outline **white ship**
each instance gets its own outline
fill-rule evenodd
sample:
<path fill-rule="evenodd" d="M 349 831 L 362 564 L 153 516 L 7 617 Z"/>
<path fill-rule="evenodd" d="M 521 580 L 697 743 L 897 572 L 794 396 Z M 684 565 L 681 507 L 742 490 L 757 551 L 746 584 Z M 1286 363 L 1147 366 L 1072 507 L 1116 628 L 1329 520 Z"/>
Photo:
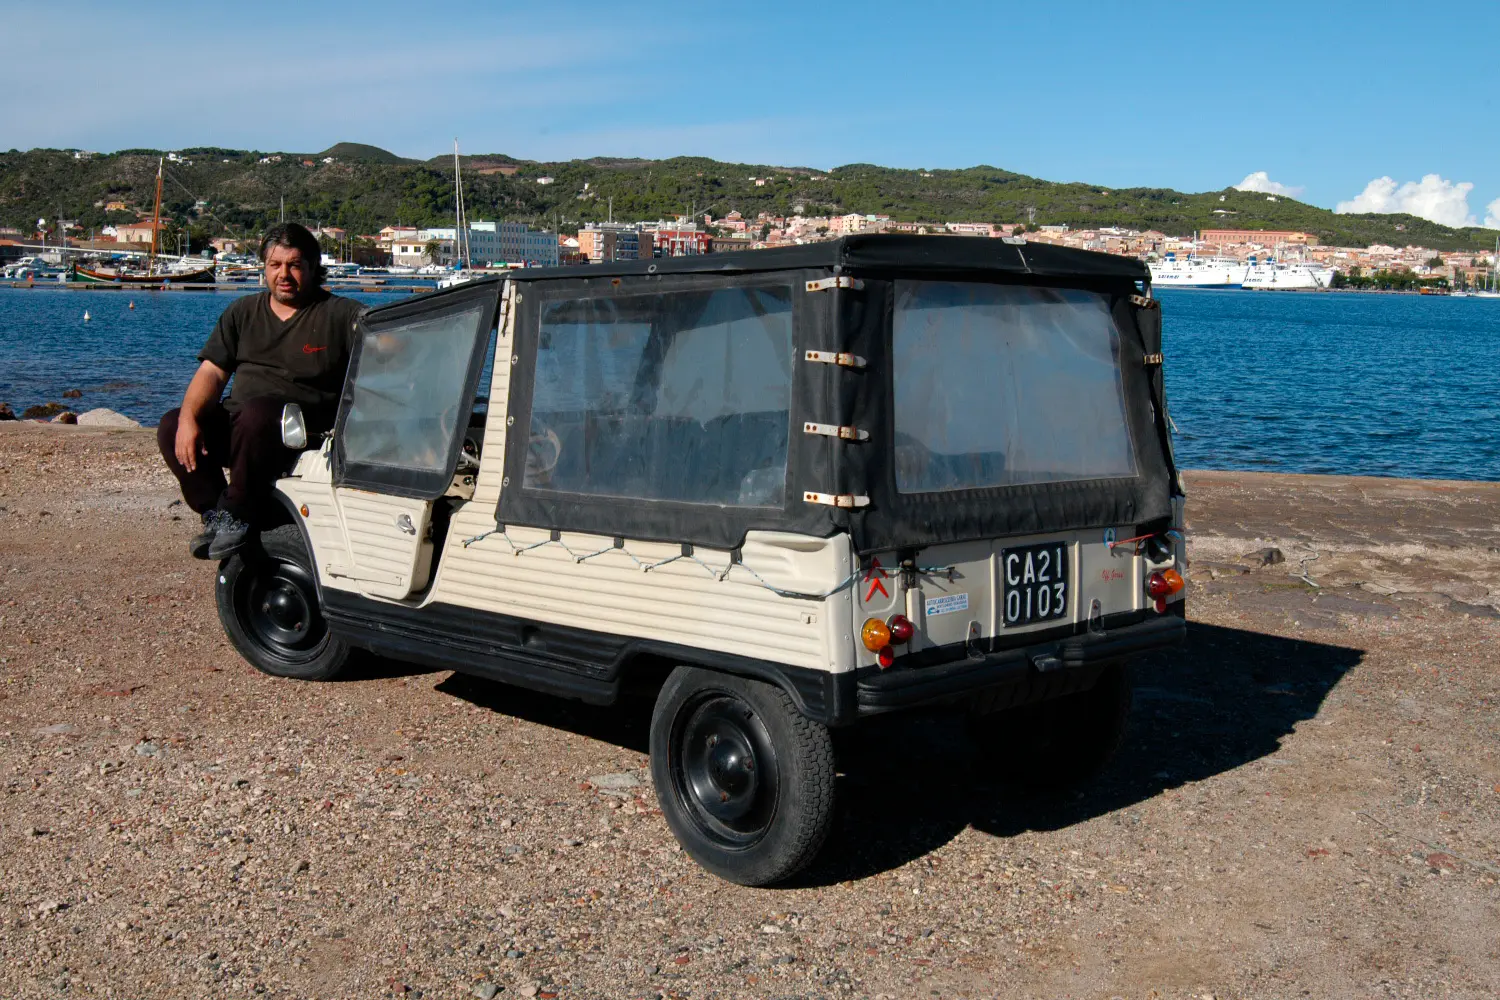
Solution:
<path fill-rule="evenodd" d="M 1315 290 L 1331 288 L 1335 272 L 1333 268 L 1310 262 L 1286 262 L 1273 260 L 1257 261 L 1252 260 L 1243 280 L 1243 287 L 1247 289 L 1274 290 Z"/>
<path fill-rule="evenodd" d="M 1159 287 L 1205 287 L 1236 288 L 1242 286 L 1248 267 L 1247 263 L 1231 258 L 1190 256 L 1181 260 L 1169 253 L 1162 261 L 1148 263 L 1153 285 Z"/>

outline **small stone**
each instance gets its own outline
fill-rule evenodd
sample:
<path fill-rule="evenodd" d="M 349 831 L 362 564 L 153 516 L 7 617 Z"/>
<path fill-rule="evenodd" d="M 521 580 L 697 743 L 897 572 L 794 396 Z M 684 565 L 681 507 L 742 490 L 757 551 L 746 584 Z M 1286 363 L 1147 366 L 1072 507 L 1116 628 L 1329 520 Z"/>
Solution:
<path fill-rule="evenodd" d="M 508 959 L 519 959 L 523 954 L 520 950 L 511 949 L 505 952 L 505 957 Z"/>
<path fill-rule="evenodd" d="M 518 987 L 517 991 L 520 996 L 530 998 L 536 996 L 540 988 L 536 983 L 529 983 Z"/>
<path fill-rule="evenodd" d="M 595 787 L 602 790 L 619 790 L 632 789 L 640 786 L 640 780 L 636 775 L 625 772 L 619 772 L 592 777 L 587 780 Z"/>
<path fill-rule="evenodd" d="M 292 867 L 292 874 L 296 874 L 310 870 L 310 862 L 305 859 L 304 860 L 300 860 Z"/>
<path fill-rule="evenodd" d="M 584 842 L 580 839 L 575 837 L 566 837 L 561 839 L 564 846 L 573 847 L 581 846 Z"/>
<path fill-rule="evenodd" d="M 481 982 L 473 989 L 473 995 L 481 1000 L 492 1000 L 500 991 L 500 987 L 493 983 L 487 982 Z"/>
<path fill-rule="evenodd" d="M 134 746 L 134 750 L 137 755 L 148 757 L 153 757 L 161 754 L 161 747 L 156 743 L 149 741 L 144 741 Z"/>
<path fill-rule="evenodd" d="M 77 425 L 77 415 L 70 411 L 65 411 L 52 418 L 52 423 L 71 425 Z"/>
<path fill-rule="evenodd" d="M 15 421 L 17 418 L 12 408 L 8 403 L 0 403 L 0 421 Z"/>
<path fill-rule="evenodd" d="M 1240 561 L 1256 566 L 1261 567 L 1278 564 L 1285 562 L 1285 556 L 1279 548 L 1267 547 L 1239 556 Z"/>
<path fill-rule="evenodd" d="M 37 914 L 46 914 L 55 913 L 67 907 L 67 903 L 57 900 L 51 900 L 41 904 L 37 909 Z"/>

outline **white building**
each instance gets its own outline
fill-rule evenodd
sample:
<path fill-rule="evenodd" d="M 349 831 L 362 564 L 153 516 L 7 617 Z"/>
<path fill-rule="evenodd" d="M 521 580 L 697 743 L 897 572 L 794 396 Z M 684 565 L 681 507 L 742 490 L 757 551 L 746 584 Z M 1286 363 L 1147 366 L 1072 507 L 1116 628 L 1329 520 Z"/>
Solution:
<path fill-rule="evenodd" d="M 557 266 L 560 261 L 556 234 L 530 230 L 526 224 L 480 220 L 470 223 L 467 236 L 469 263 L 475 266 L 511 265 L 530 266 Z M 436 227 L 401 233 L 391 244 L 393 262 L 402 265 L 419 267 L 431 262 L 426 254 L 427 245 L 434 240 L 439 244 L 437 264 L 448 267 L 457 261 L 458 253 L 455 249 L 456 227 Z"/>

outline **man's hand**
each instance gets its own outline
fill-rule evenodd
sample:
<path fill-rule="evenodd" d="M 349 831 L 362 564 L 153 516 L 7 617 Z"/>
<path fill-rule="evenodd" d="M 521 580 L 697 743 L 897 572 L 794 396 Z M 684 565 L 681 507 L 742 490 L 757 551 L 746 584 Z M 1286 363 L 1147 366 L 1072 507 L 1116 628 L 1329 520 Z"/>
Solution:
<path fill-rule="evenodd" d="M 183 403 L 180 409 L 174 450 L 175 456 L 185 469 L 191 472 L 195 471 L 199 456 L 207 456 L 207 449 L 198 424 L 198 417 L 210 403 L 217 402 L 229 377 L 228 373 L 209 361 L 202 361 L 185 394 Z"/>
<path fill-rule="evenodd" d="M 175 454 L 177 459 L 188 472 L 196 471 L 197 457 L 207 454 L 207 448 L 203 442 L 199 428 L 194 418 L 184 412 L 180 414 L 175 441 Z"/>

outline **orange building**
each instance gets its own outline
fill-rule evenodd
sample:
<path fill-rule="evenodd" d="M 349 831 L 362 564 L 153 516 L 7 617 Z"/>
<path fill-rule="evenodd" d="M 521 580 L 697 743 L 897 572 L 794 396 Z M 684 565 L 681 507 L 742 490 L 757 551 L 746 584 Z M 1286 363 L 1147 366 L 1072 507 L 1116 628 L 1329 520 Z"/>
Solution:
<path fill-rule="evenodd" d="M 1298 231 L 1244 230 L 1228 229 L 1212 229 L 1202 231 L 1199 236 L 1200 241 L 1219 245 L 1258 244 L 1269 247 L 1281 244 L 1318 245 L 1318 239 L 1310 234 Z"/>

